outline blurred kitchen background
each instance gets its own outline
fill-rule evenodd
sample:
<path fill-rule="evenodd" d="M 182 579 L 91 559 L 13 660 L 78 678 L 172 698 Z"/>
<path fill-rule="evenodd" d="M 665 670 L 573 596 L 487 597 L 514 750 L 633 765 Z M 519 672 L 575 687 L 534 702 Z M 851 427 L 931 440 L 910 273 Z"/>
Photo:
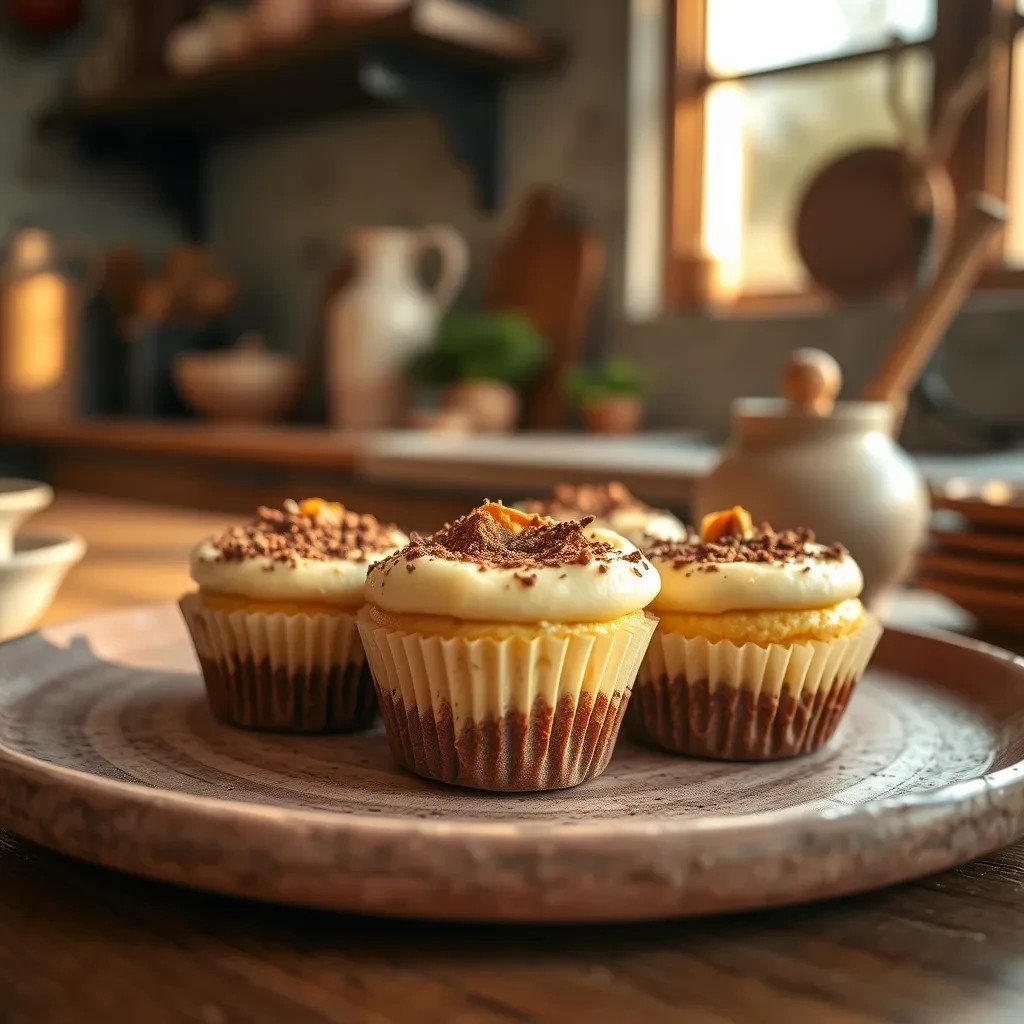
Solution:
<path fill-rule="evenodd" d="M 0 470 L 44 477 L 63 489 L 227 510 L 321 491 L 422 526 L 486 493 L 513 499 L 562 479 L 622 478 L 647 499 L 685 511 L 691 482 L 713 463 L 736 397 L 776 394 L 789 353 L 807 345 L 832 353 L 843 369 L 843 396 L 856 397 L 878 367 L 964 198 L 979 189 L 1007 202 L 1010 214 L 978 284 L 909 404 L 900 440 L 930 472 L 1024 474 L 1024 50 L 1024 3 L 999 0 L 263 0 L 245 4 L 188 0 L 1 0 L 0 14 Z"/>

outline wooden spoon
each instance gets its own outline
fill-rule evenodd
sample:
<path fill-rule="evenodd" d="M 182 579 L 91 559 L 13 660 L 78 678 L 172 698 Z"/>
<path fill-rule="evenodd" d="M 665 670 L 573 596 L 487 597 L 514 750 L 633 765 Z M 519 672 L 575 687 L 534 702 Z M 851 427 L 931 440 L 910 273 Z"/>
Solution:
<path fill-rule="evenodd" d="M 913 300 L 909 312 L 884 361 L 863 392 L 863 399 L 889 402 L 897 408 L 898 415 L 905 405 L 910 390 L 916 382 L 939 340 L 980 274 L 990 239 L 1006 220 L 1006 206 L 991 196 L 977 194 L 972 196 L 957 226 L 946 257 L 932 281 Z"/>

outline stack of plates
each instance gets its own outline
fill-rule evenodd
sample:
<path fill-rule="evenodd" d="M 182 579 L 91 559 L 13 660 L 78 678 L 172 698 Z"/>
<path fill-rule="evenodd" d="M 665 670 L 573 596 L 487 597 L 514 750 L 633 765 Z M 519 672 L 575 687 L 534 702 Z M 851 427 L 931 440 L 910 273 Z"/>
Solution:
<path fill-rule="evenodd" d="M 930 549 L 921 557 L 918 581 L 921 586 L 944 595 L 974 615 L 984 624 L 1024 635 L 1024 486 L 1000 481 L 976 482 L 952 480 L 932 491 L 932 503 L 935 510 Z"/>

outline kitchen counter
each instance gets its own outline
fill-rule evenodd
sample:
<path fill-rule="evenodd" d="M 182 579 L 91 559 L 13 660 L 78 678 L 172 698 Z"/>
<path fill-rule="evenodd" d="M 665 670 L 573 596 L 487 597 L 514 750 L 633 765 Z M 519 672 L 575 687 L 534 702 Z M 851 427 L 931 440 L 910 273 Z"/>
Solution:
<path fill-rule="evenodd" d="M 57 485 L 114 494 L 125 492 L 130 496 L 172 501 L 175 488 L 159 486 L 181 468 L 181 504 L 205 502 L 245 471 L 295 481 L 296 494 L 321 481 L 336 487 L 340 473 L 355 487 L 477 497 L 488 494 L 511 499 L 540 491 L 564 480 L 580 482 L 618 478 L 648 501 L 673 507 L 685 506 L 694 483 L 714 465 L 720 449 L 693 432 L 669 432 L 610 437 L 573 433 L 532 433 L 470 436 L 413 431 L 335 431 L 314 427 L 264 426 L 108 419 L 44 426 L 0 424 L 0 441 L 17 450 L 36 453 L 59 471 L 52 474 Z M 996 477 L 1024 481 L 1024 450 L 981 455 L 915 455 L 928 479 L 941 480 L 953 477 Z M 191 483 L 204 468 L 209 472 L 209 485 Z M 157 460 L 162 461 L 158 480 L 147 482 Z M 221 507 L 240 507 L 240 501 L 220 502 Z"/>
<path fill-rule="evenodd" d="M 324 1021 L 385 1024 L 390 1021 L 555 1024 L 566 1022 L 782 1021 L 847 1024 L 893 1021 L 1015 1022 L 1024 1019 L 1024 842 L 940 875 L 870 894 L 801 907 L 703 920 L 602 927 L 495 927 L 360 918 L 248 903 L 128 877 L 71 860 L 0 832 L 0 986 L 3 1020 L 220 1024 Z M 54 508 L 35 520 L 42 528 L 74 528 L 86 535 L 90 553 L 70 576 L 47 621 L 133 604 L 174 600 L 187 585 L 186 553 L 197 537 L 225 523 L 222 515 L 61 494 Z M 890 622 L 971 628 L 961 613 L 939 598 L 917 593 L 897 595 L 887 613 Z"/>

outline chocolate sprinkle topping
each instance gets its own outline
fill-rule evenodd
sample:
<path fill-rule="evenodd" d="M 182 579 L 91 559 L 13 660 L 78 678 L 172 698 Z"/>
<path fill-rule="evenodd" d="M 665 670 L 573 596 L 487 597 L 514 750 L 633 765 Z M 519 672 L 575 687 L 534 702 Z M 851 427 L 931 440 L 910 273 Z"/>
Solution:
<path fill-rule="evenodd" d="M 550 516 L 559 520 L 579 519 L 588 515 L 602 519 L 614 512 L 632 510 L 651 512 L 656 511 L 638 499 L 620 482 L 610 482 L 605 484 L 589 484 L 581 485 L 561 484 L 555 487 L 551 499 L 532 499 L 520 503 L 517 507 L 527 512 Z"/>
<path fill-rule="evenodd" d="M 524 587 L 535 585 L 536 576 L 523 570 L 579 565 L 586 566 L 596 562 L 600 571 L 607 571 L 607 563 L 623 556 L 610 544 L 590 539 L 585 531 L 593 519 L 589 516 L 579 521 L 538 523 L 515 532 L 484 509 L 478 508 L 429 536 L 413 534 L 409 545 L 395 555 L 371 567 L 370 573 L 382 569 L 387 573 L 400 560 L 410 563 L 422 558 L 477 563 L 480 571 L 495 569 L 520 570 L 515 577 Z"/>
<path fill-rule="evenodd" d="M 675 569 L 689 568 L 702 572 L 717 572 L 720 565 L 731 563 L 784 563 L 840 560 L 849 553 L 843 544 L 835 543 L 808 551 L 807 547 L 816 543 L 815 534 L 807 527 L 776 532 L 769 524 L 763 523 L 749 539 L 733 535 L 710 542 L 693 539 L 685 541 L 659 540 L 647 549 L 648 556 L 668 562 Z"/>
<path fill-rule="evenodd" d="M 321 503 L 313 514 L 304 514 L 298 502 L 287 500 L 282 509 L 259 507 L 256 519 L 246 525 L 232 527 L 211 539 L 219 562 L 239 562 L 251 559 L 266 559 L 268 572 L 276 562 L 294 568 L 300 559 L 315 561 L 342 560 L 362 562 L 370 555 L 396 546 L 397 527 L 392 524 L 382 524 L 374 516 L 355 513 L 339 505 Z"/>

